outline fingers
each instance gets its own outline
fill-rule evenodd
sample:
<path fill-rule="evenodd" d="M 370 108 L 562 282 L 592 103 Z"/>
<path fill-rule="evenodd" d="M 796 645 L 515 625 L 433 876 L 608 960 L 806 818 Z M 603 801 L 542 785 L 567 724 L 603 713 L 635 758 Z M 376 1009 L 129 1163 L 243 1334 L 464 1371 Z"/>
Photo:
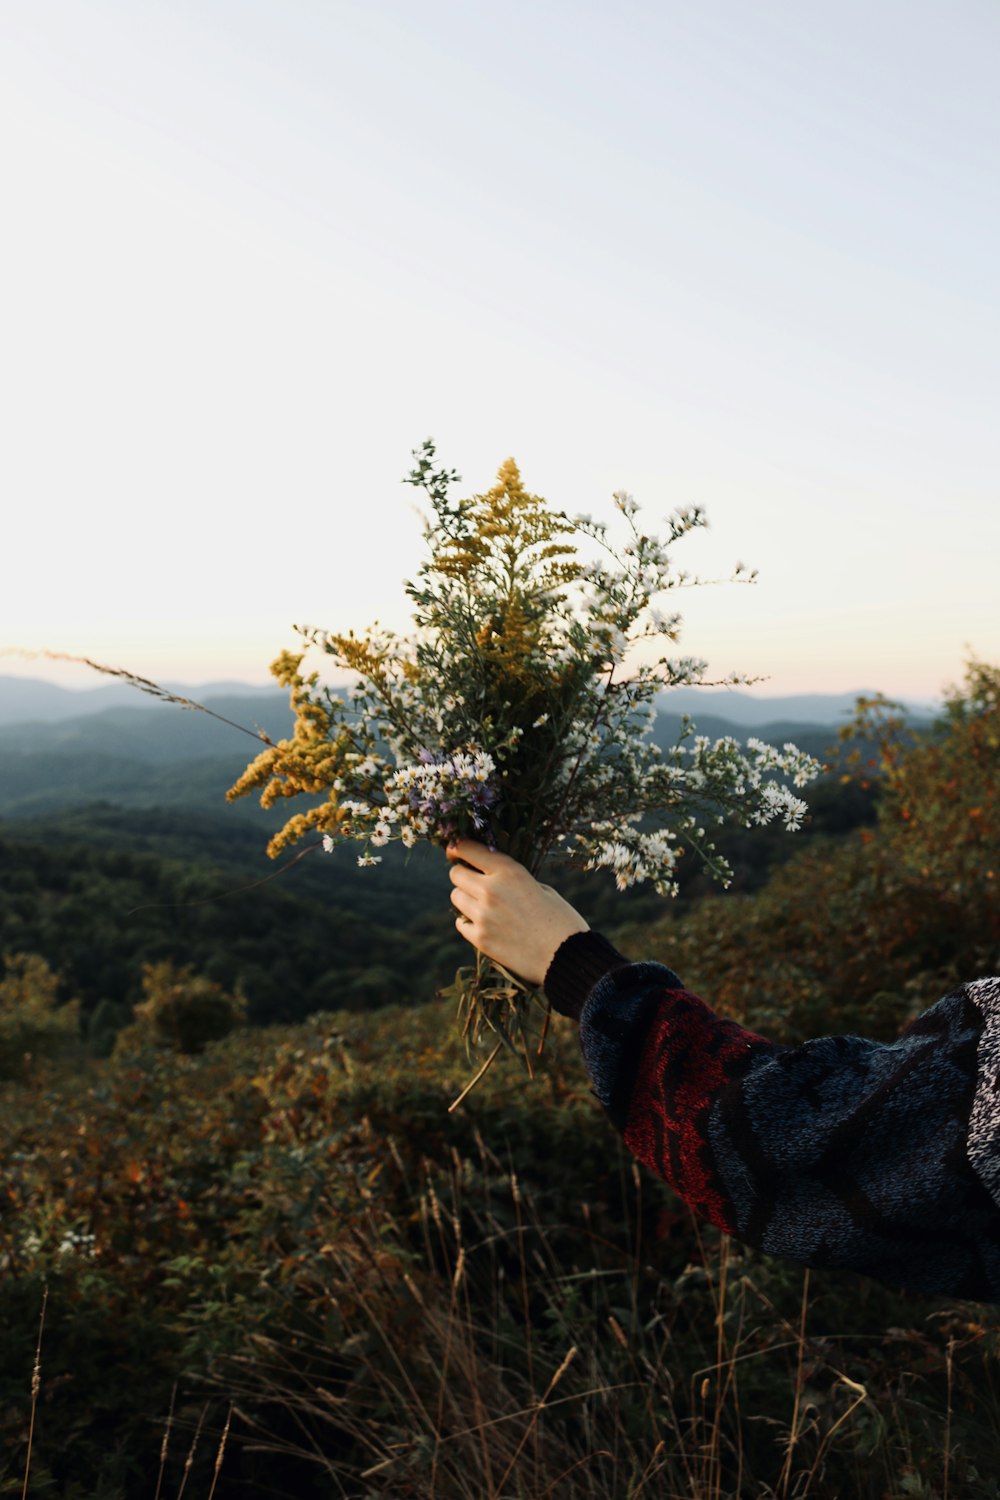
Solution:
<path fill-rule="evenodd" d="M 478 946 L 476 935 L 479 931 L 475 920 L 481 913 L 479 897 L 483 892 L 484 875 L 491 851 L 475 841 L 461 838 L 449 845 L 446 852 L 450 861 L 449 876 L 453 886 L 450 896 L 451 903 L 458 911 L 455 924 L 462 936 L 474 946 Z"/>
<path fill-rule="evenodd" d="M 466 890 L 457 887 L 450 893 L 450 900 L 453 905 L 467 916 L 471 917 L 479 904 L 471 893 Z"/>
<path fill-rule="evenodd" d="M 467 893 L 456 888 L 451 893 L 451 901 L 458 911 L 455 924 L 462 936 L 475 946 L 478 946 L 477 936 L 478 930 L 473 914 L 477 905 Z"/>
<path fill-rule="evenodd" d="M 490 849 L 478 841 L 466 838 L 457 838 L 446 847 L 446 854 L 449 860 L 460 860 L 484 873 L 488 873 L 508 861 L 508 857 Z"/>
<path fill-rule="evenodd" d="M 482 872 L 471 868 L 464 864 L 453 864 L 449 870 L 449 878 L 453 885 L 471 894 L 480 894 L 484 883 L 484 876 Z"/>

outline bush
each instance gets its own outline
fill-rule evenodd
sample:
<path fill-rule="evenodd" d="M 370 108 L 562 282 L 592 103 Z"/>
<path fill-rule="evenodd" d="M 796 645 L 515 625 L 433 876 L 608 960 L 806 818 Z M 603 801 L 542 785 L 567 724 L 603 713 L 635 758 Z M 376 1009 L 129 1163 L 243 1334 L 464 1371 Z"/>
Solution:
<path fill-rule="evenodd" d="M 77 1048 L 79 1039 L 79 1012 L 76 1002 L 60 1003 L 58 995 L 60 982 L 43 957 L 36 954 L 5 954 L 3 978 L 0 982 L 0 1079 L 17 1080 L 25 1078 L 37 1058 L 61 1058 Z"/>
<path fill-rule="evenodd" d="M 221 1040 L 243 1022 L 246 1012 L 245 998 L 240 993 L 228 993 L 217 983 L 195 975 L 189 966 L 180 967 L 169 961 L 143 965 L 143 1000 L 135 1009 L 134 1023 L 121 1034 L 116 1046 L 129 1050 L 149 1041 L 185 1054 L 198 1054 L 211 1042 Z"/>

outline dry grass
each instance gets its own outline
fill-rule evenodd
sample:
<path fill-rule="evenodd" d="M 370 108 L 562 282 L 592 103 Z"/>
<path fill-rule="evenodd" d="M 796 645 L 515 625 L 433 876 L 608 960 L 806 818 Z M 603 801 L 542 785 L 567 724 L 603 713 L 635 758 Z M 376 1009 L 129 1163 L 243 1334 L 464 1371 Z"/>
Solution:
<path fill-rule="evenodd" d="M 846 1474 L 856 1496 L 948 1495 L 952 1390 L 934 1475 L 923 1490 L 909 1425 L 920 1417 L 900 1397 L 896 1432 L 888 1435 L 884 1399 L 851 1373 L 850 1340 L 812 1332 L 813 1302 L 810 1272 L 801 1273 L 798 1316 L 784 1316 L 735 1245 L 724 1238 L 675 1283 L 652 1289 L 636 1233 L 636 1253 L 617 1269 L 596 1269 L 585 1216 L 579 1245 L 584 1269 L 560 1259 L 532 1201 L 511 1175 L 506 1200 L 476 1214 L 462 1201 L 467 1165 L 458 1161 L 444 1189 L 427 1167 L 421 1186 L 418 1253 L 404 1253 L 405 1233 L 373 1217 L 367 1231 L 331 1255 L 325 1338 L 296 1329 L 262 1338 L 226 1372 L 246 1448 L 317 1466 L 341 1500 L 386 1495 L 419 1500 L 741 1500 L 819 1500 L 839 1494 Z M 701 1320 L 693 1321 L 684 1283 L 697 1288 Z"/>
<path fill-rule="evenodd" d="M 693 1261 L 665 1276 L 650 1266 L 643 1177 L 625 1158 L 622 1221 L 611 1227 L 584 1202 L 574 1224 L 558 1223 L 478 1136 L 478 1159 L 452 1152 L 449 1170 L 423 1162 L 407 1199 L 371 1200 L 367 1216 L 346 1226 L 332 1201 L 320 1204 L 316 1225 L 327 1237 L 321 1277 L 298 1284 L 286 1325 L 249 1335 L 241 1353 L 219 1364 L 205 1393 L 175 1412 L 176 1386 L 159 1443 L 159 1470 L 143 1492 L 158 1500 L 226 1500 L 243 1492 L 235 1472 L 280 1476 L 252 1484 L 253 1493 L 294 1496 L 314 1472 L 319 1493 L 354 1500 L 383 1495 L 415 1500 L 630 1500 L 893 1500 L 991 1496 L 989 1441 L 976 1445 L 1000 1412 L 990 1370 L 989 1329 L 943 1311 L 936 1346 L 918 1329 L 879 1327 L 877 1300 L 870 1333 L 848 1317 L 820 1276 L 748 1255 L 726 1238 L 683 1230 Z M 36 1408 L 42 1398 L 43 1303 L 31 1382 L 31 1417 L 21 1495 L 28 1500 Z M 912 1381 L 899 1377 L 899 1348 L 914 1350 Z M 977 1383 L 969 1354 L 980 1340 L 986 1378 Z M 855 1299 L 856 1282 L 839 1291 Z"/>
<path fill-rule="evenodd" d="M 59 661 L 83 665 L 101 674 L 112 678 L 159 700 L 187 710 L 202 712 L 254 738 L 268 746 L 274 743 L 262 729 L 249 729 L 184 696 L 175 694 L 152 681 L 127 670 L 96 662 L 88 657 L 44 650 L 33 651 L 8 648 L 1 648 L 0 655 L 15 655 L 23 658 Z"/>

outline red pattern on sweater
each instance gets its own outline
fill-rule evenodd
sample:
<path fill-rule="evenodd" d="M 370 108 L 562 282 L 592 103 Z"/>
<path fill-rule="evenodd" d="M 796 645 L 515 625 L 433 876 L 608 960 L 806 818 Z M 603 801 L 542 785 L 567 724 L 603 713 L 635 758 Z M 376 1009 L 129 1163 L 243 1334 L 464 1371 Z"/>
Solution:
<path fill-rule="evenodd" d="M 627 1149 L 671 1186 L 695 1211 L 728 1233 L 736 1228 L 731 1206 L 721 1192 L 707 1136 L 708 1117 L 717 1092 L 728 1081 L 742 1077 L 749 1059 L 751 1046 L 764 1040 L 731 1022 L 721 1020 L 703 1002 L 685 990 L 667 991 L 668 999 L 653 1024 L 642 1053 L 630 1102 L 624 1137 Z"/>

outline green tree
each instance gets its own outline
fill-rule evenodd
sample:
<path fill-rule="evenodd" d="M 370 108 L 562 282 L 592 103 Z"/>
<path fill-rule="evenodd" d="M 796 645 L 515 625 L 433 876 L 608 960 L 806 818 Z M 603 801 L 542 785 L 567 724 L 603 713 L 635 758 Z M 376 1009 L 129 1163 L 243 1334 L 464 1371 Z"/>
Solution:
<path fill-rule="evenodd" d="M 246 1003 L 242 993 L 225 991 L 221 985 L 195 974 L 191 966 L 179 966 L 169 960 L 143 965 L 143 1000 L 136 1006 L 134 1023 L 121 1034 L 115 1050 L 128 1051 L 147 1042 L 185 1054 L 201 1053 L 210 1042 L 226 1037 L 245 1020 Z"/>
<path fill-rule="evenodd" d="M 1000 669 L 974 660 L 968 664 L 964 685 L 948 692 L 937 733 L 900 755 L 890 739 L 883 743 L 882 758 L 887 783 L 879 821 L 882 832 L 910 878 L 921 885 L 933 887 L 943 899 L 977 913 L 985 935 L 1000 943 L 1000 910 L 996 901 L 1000 885 Z"/>
<path fill-rule="evenodd" d="M 0 983 L 0 1079 L 21 1080 L 29 1074 L 34 1058 L 63 1056 L 79 1039 L 79 1014 L 76 1000 L 61 1005 L 59 998 L 59 978 L 40 955 L 31 952 L 4 955 L 4 973 Z"/>

